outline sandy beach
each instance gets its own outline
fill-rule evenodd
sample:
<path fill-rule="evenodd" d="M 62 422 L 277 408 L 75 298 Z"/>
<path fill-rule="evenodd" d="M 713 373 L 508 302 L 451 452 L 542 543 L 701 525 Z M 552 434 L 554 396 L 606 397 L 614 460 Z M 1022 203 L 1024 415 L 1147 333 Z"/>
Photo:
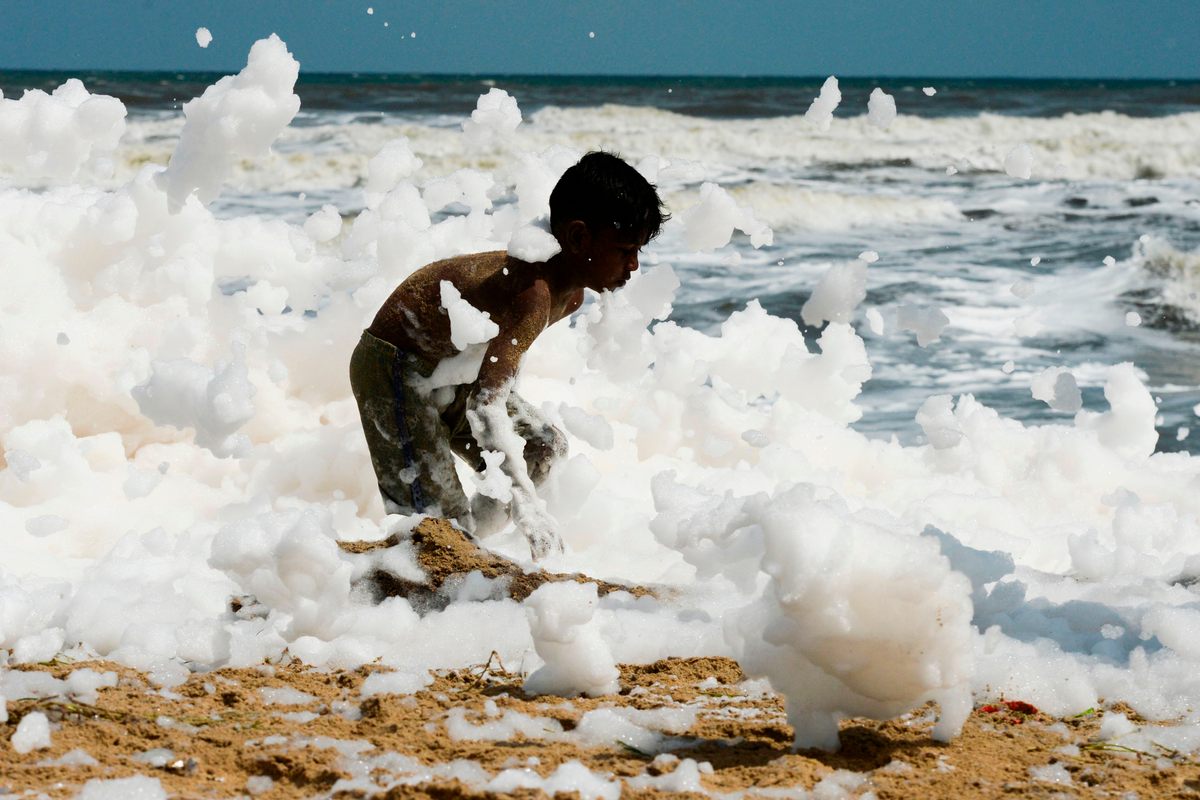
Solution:
<path fill-rule="evenodd" d="M 938 710 L 931 704 L 892 720 L 846 719 L 840 726 L 840 751 L 795 750 L 782 699 L 765 681 L 748 680 L 736 661 L 724 657 L 668 658 L 648 664 L 620 664 L 620 693 L 595 697 L 529 696 L 519 670 L 495 657 L 465 669 L 435 671 L 431 684 L 411 694 L 381 693 L 366 686 L 367 677 L 391 672 L 375 664 L 352 670 L 315 670 L 286 654 L 279 663 L 195 673 L 181 686 L 158 690 L 146 674 L 109 661 L 55 662 L 15 667 L 65 680 L 78 669 L 112 674 L 90 703 L 65 695 L 9 700 L 0 756 L 0 794 L 42 793 L 53 798 L 72 797 L 91 782 L 143 776 L 142 783 L 124 786 L 128 795 L 157 781 L 170 797 L 524 797 L 576 791 L 582 796 L 719 796 L 931 798 L 1024 796 L 1173 797 L 1200 791 L 1200 762 L 1162 746 L 1149 753 L 1103 741 L 1099 722 L 1107 710 L 1143 723 L 1128 707 L 1115 702 L 1065 719 L 1053 717 L 1016 698 L 991 698 L 977 705 L 959 737 L 943 745 L 929 735 Z M 379 595 L 403 594 L 417 603 L 436 607 L 439 589 L 474 570 L 492 579 L 508 575 L 508 594 L 518 601 L 546 581 L 587 579 L 580 575 L 526 574 L 506 559 L 476 549 L 444 520 L 427 520 L 407 540 L 430 579 L 426 586 L 407 585 L 377 574 L 364 577 Z M 50 746 L 19 754 L 10 741 L 23 717 L 43 713 L 52 727 Z M 344 551 L 359 554 L 402 544 L 401 542 L 343 543 Z M 600 584 L 600 592 L 654 593 L 653 589 Z M 545 784 L 529 788 L 534 773 Z"/>
<path fill-rule="evenodd" d="M 507 769 L 531 769 L 544 778 L 572 760 L 621 787 L 622 796 L 712 796 L 744 793 L 795 797 L 862 797 L 869 792 L 880 798 L 1025 797 L 1179 797 L 1200 791 L 1200 764 L 1172 752 L 1136 753 L 1096 742 L 1099 712 L 1063 720 L 1043 715 L 976 708 L 960 736 L 945 746 L 930 740 L 930 708 L 885 722 L 851 718 L 842 723 L 840 752 L 794 751 L 779 696 L 755 691 L 732 660 L 692 658 L 621 667 L 621 694 L 597 698 L 526 697 L 520 677 L 494 663 L 439 674 L 431 686 L 410 696 L 380 695 L 360 700 L 362 681 L 377 668 L 323 672 L 292 663 L 198 674 L 172 693 L 156 692 L 141 673 L 107 662 L 30 666 L 58 677 L 84 667 L 118 673 L 118 686 L 101 690 L 95 705 L 56 699 L 11 701 L 0 754 L 0 793 L 72 797 L 88 782 L 142 775 L 157 779 L 171 797 L 420 797 L 545 796 L 531 789 L 497 792 L 448 776 L 449 766 L 466 759 L 492 777 Z M 588 712 L 600 708 L 695 711 L 695 722 L 657 756 L 618 740 L 592 747 L 516 734 L 504 741 L 457 739 L 448 733 L 448 718 L 457 713 L 476 726 L 512 711 L 555 721 L 567 732 Z M 20 756 L 6 743 L 23 715 L 43 711 L 54 723 L 51 747 Z M 266 703 L 263 690 L 292 690 L 312 697 L 294 704 Z M 370 759 L 396 753 L 404 759 L 365 767 L 349 753 Z M 369 776 L 375 791 L 354 782 Z M 83 752 L 96 763 L 81 763 Z"/>

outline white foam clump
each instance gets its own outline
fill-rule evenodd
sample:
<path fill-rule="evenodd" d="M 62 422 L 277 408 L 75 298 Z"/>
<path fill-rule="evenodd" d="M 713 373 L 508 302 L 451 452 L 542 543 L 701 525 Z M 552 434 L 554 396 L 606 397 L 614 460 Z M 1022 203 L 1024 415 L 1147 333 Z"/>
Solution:
<path fill-rule="evenodd" d="M 1011 177 L 1029 180 L 1032 174 L 1033 158 L 1032 149 L 1026 144 L 1022 143 L 1013 147 L 1004 158 L 1004 171 Z"/>
<path fill-rule="evenodd" d="M 1143 384 L 1132 364 L 1127 362 L 1108 368 L 1104 390 L 1104 396 L 1110 407 L 1108 411 L 1098 412 L 1080 411 L 1076 418 L 1076 425 L 1079 429 L 1094 431 L 1103 445 L 1127 458 L 1143 461 L 1152 454 L 1158 439 L 1155 423 L 1157 408 L 1153 397 Z"/>
<path fill-rule="evenodd" d="M 872 125 L 885 130 L 891 126 L 897 116 L 895 98 L 879 88 L 873 88 L 868 100 L 868 120 Z"/>
<path fill-rule="evenodd" d="M 868 783 L 869 779 L 865 774 L 843 769 L 838 769 L 826 775 L 813 787 L 812 796 L 813 800 L 843 800 L 856 796 L 857 790 L 861 789 Z M 872 792 L 867 792 L 857 796 L 872 796 Z"/>
<path fill-rule="evenodd" d="M 314 702 L 318 699 L 310 694 L 288 687 L 260 687 L 259 692 L 264 703 L 271 705 L 277 704 L 282 705 L 304 705 Z"/>
<path fill-rule="evenodd" d="M 915 419 L 922 429 L 930 445 L 936 450 L 950 449 L 958 445 L 965 438 L 960 421 L 955 418 L 953 411 L 953 398 L 949 395 L 934 395 L 927 398 L 917 412 Z"/>
<path fill-rule="evenodd" d="M 303 226 L 305 232 L 316 242 L 327 242 L 336 238 L 342 229 L 342 218 L 336 207 L 327 203 L 319 210 L 308 217 Z"/>
<path fill-rule="evenodd" d="M 619 673 L 610 650 L 601 636 L 593 620 L 597 603 L 597 584 L 566 581 L 543 584 L 524 601 L 536 652 L 545 663 L 526 678 L 524 688 L 527 693 L 571 695 L 582 693 L 592 697 L 617 692 Z"/>
<path fill-rule="evenodd" d="M 755 524 L 762 533 L 761 569 L 770 579 L 759 598 L 726 621 L 726 635 L 748 673 L 767 676 L 784 695 L 798 746 L 837 747 L 837 720 L 841 714 L 891 717 L 931 699 L 939 701 L 941 715 L 933 733 L 942 742 L 957 734 L 970 711 L 973 662 L 970 652 L 972 607 L 970 583 L 939 553 L 937 543 L 904 531 L 903 525 L 878 515 L 853 515 L 840 499 L 820 500 L 812 486 L 801 485 L 772 496 L 758 496 L 745 501 L 743 523 Z"/>
<path fill-rule="evenodd" d="M 281 629 L 289 639 L 311 636 L 328 641 L 349 630 L 353 624 L 353 609 L 348 603 L 352 566 L 341 558 L 335 541 L 323 528 L 323 520 L 313 512 L 305 511 L 238 520 L 223 527 L 211 541 L 210 565 L 234 578 L 242 590 L 267 606 L 278 619 Z M 264 645 L 270 641 L 259 632 Z M 251 651 L 244 658 L 252 658 Z"/>
<path fill-rule="evenodd" d="M 485 94 L 478 98 L 477 105 L 470 118 L 462 124 L 464 139 L 469 145 L 482 146 L 489 144 L 510 134 L 518 128 L 522 120 L 522 116 L 515 98 L 502 89 L 493 87 Z"/>
<path fill-rule="evenodd" d="M 84 703 L 93 704 L 97 701 L 99 688 L 116 686 L 117 682 L 116 672 L 99 672 L 86 668 L 75 670 L 64 679 L 55 679 L 48 673 L 0 670 L 0 695 L 9 697 L 60 698 L 76 700 Z"/>
<path fill-rule="evenodd" d="M 65 633 L 61 628 L 51 627 L 38 632 L 25 636 L 18 640 L 12 650 L 11 658 L 14 663 L 36 663 L 48 661 L 61 651 L 65 642 Z"/>
<path fill-rule="evenodd" d="M 916 334 L 918 346 L 925 347 L 940 338 L 942 332 L 949 323 L 949 318 L 938 308 L 914 304 L 905 304 L 897 307 L 896 312 L 896 325 L 899 329 L 910 331 Z"/>
<path fill-rule="evenodd" d="M 583 747 L 600 747 L 613 742 L 619 742 L 646 753 L 654 753 L 671 746 L 669 735 L 678 736 L 684 734 L 696 723 L 697 708 L 670 708 L 643 709 L 612 707 L 601 707 L 585 713 L 567 737 Z"/>
<path fill-rule="evenodd" d="M 13 749 L 20 754 L 26 754 L 38 749 L 46 749 L 52 746 L 49 720 L 44 713 L 35 711 L 23 716 L 17 726 L 11 738 L 10 743 Z"/>
<path fill-rule="evenodd" d="M 509 239 L 507 250 L 509 254 L 516 258 L 529 262 L 544 262 L 560 252 L 561 248 L 556 238 L 546 230 L 536 225 L 526 225 L 517 229 Z"/>
<path fill-rule="evenodd" d="M 614 434 L 611 424 L 601 415 L 591 414 L 578 407 L 562 404 L 559 408 L 559 413 L 566 429 L 571 435 L 587 443 L 592 447 L 601 450 L 611 449 L 614 443 Z"/>
<path fill-rule="evenodd" d="M 868 325 L 870 331 L 876 335 L 882 335 L 885 331 L 885 324 L 882 313 L 876 308 L 873 307 L 866 310 L 865 315 Z"/>
<path fill-rule="evenodd" d="M 379 694 L 409 695 L 419 691 L 432 683 L 433 679 L 429 672 L 420 673 L 400 671 L 385 672 L 381 671 L 375 671 L 370 674 L 363 683 L 361 689 L 361 696 L 365 698 Z"/>
<path fill-rule="evenodd" d="M 266 775 L 255 775 L 246 778 L 246 790 L 250 795 L 255 796 L 269 792 L 274 786 L 274 780 L 270 777 Z"/>
<path fill-rule="evenodd" d="M 1028 768 L 1029 773 L 1032 778 L 1038 781 L 1067 786 L 1073 785 L 1073 780 L 1070 771 L 1061 763 L 1033 766 Z"/>
<path fill-rule="evenodd" d="M 299 109 L 301 100 L 292 92 L 300 66 L 277 35 L 273 35 L 252 45 L 245 68 L 235 76 L 226 76 L 205 90 L 201 97 L 189 101 L 182 106 L 186 121 L 175 150 L 159 179 L 168 196 L 171 209 L 176 212 L 193 193 L 204 205 L 216 198 L 239 159 L 262 157 Z"/>
<path fill-rule="evenodd" d="M 369 206 L 373 208 L 379 206 L 381 200 L 392 191 L 400 187 L 403 181 L 411 176 L 423 167 L 423 161 L 413 153 L 411 144 L 407 138 L 401 137 L 389 141 L 372 156 L 367 167 L 367 177 L 365 189 Z M 403 210 L 394 208 L 393 213 Z"/>
<path fill-rule="evenodd" d="M 485 710 L 486 719 L 477 724 L 467 720 L 467 710 L 462 707 L 453 707 L 447 712 L 446 725 L 447 733 L 454 741 L 508 741 L 518 736 L 533 740 L 556 736 L 562 733 L 562 724 L 552 718 L 531 716 L 511 709 L 499 710 L 494 701 L 488 700 Z"/>
<path fill-rule="evenodd" d="M 601 774 L 594 773 L 579 761 L 572 759 L 561 764 L 548 776 L 543 779 L 534 770 L 510 768 L 503 770 L 481 787 L 485 792 L 501 794 L 515 794 L 517 789 L 539 789 L 551 798 L 561 793 L 574 793 L 584 800 L 617 800 L 621 795 L 621 784 Z"/>
<path fill-rule="evenodd" d="M 78 800 L 165 800 L 168 796 L 159 779 L 139 775 L 131 777 L 116 779 L 92 779 L 86 782 L 76 798 Z"/>
<path fill-rule="evenodd" d="M 711 774 L 711 764 L 707 762 L 700 764 L 689 758 L 681 760 L 671 754 L 659 754 L 652 763 L 661 770 L 657 775 L 643 774 L 626 779 L 626 785 L 634 789 L 655 789 L 665 792 L 706 794 L 706 789 L 700 777 L 707 770 Z M 676 765 L 672 771 L 662 771 L 662 767 Z"/>
<path fill-rule="evenodd" d="M 850 322 L 856 308 L 866 297 L 866 276 L 868 260 L 861 258 L 848 262 L 835 264 L 826 271 L 801 309 L 801 316 L 805 323 L 814 326 L 826 321 L 835 322 Z"/>
<path fill-rule="evenodd" d="M 513 498 L 513 480 L 502 470 L 501 465 L 507 457 L 505 452 L 486 450 L 481 450 L 480 455 L 484 462 L 485 468 L 482 474 L 474 473 L 470 477 L 478 492 L 504 503 L 509 503 Z"/>
<path fill-rule="evenodd" d="M 685 239 L 690 250 L 702 251 L 717 249 L 729 243 L 735 229 L 740 230 L 751 238 L 752 245 L 756 248 L 772 244 L 774 235 L 769 227 L 757 219 L 752 210 L 739 205 L 727 191 L 715 183 L 707 182 L 701 185 L 699 202 L 680 213 Z"/>
<path fill-rule="evenodd" d="M 147 764 L 154 767 L 161 768 L 165 766 L 175 759 L 175 752 L 167 748 L 152 748 L 152 749 L 141 752 L 132 757 L 134 761 Z"/>
<path fill-rule="evenodd" d="M 255 415 L 253 398 L 257 389 L 250 383 L 242 346 L 237 346 L 230 361 L 219 361 L 212 369 L 186 358 L 152 362 L 149 380 L 133 388 L 131 393 L 143 414 L 158 424 L 194 429 L 196 443 L 220 455 L 232 455 L 244 451 L 248 444 L 246 438 L 237 435 L 237 431 Z"/>
<path fill-rule="evenodd" d="M 841 101 L 842 97 L 836 77 L 830 75 L 822 85 L 819 96 L 815 98 L 805 113 L 805 118 L 817 124 L 821 131 L 829 130 L 833 117 L 833 113 Z"/>
<path fill-rule="evenodd" d="M 1082 407 L 1082 395 L 1074 376 L 1068 369 L 1061 367 L 1054 367 L 1043 370 L 1034 377 L 1031 384 L 1031 393 L 1034 398 L 1043 401 L 1054 410 L 1071 413 L 1079 411 Z"/>
<path fill-rule="evenodd" d="M 53 759 L 49 759 L 39 762 L 38 766 L 99 766 L 99 761 L 84 750 L 77 748 L 69 751 L 57 758 Z"/>
<path fill-rule="evenodd" d="M 937 91 L 935 87 L 923 87 L 922 92 L 927 96 L 934 96 Z"/>
<path fill-rule="evenodd" d="M 479 311 L 464 299 L 452 282 L 444 280 L 440 282 L 441 304 L 448 314 L 451 331 L 450 335 L 452 344 L 461 351 L 467 349 L 470 345 L 486 343 L 498 334 L 499 328 L 486 312 Z"/>
<path fill-rule="evenodd" d="M 208 28 L 204 27 L 198 27 L 195 33 L 195 38 L 199 47 L 206 49 L 213 40 L 212 34 Z"/>
<path fill-rule="evenodd" d="M 68 181 L 90 170 L 102 174 L 112 172 L 111 159 L 126 128 L 125 107 L 116 97 L 89 94 L 81 81 L 72 77 L 49 94 L 38 89 L 26 91 L 19 100 L 7 99 L 0 92 L 0 174 L 7 172 L 20 180 L 43 180 L 53 183 Z"/>

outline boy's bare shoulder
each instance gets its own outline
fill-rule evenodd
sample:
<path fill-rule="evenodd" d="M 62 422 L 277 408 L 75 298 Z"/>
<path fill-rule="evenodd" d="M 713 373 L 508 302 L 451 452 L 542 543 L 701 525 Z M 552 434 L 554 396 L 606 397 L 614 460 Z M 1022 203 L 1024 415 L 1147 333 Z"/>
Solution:
<path fill-rule="evenodd" d="M 455 277 L 466 279 L 481 278 L 503 269 L 511 258 L 506 251 L 489 251 L 487 252 L 462 254 L 437 261 L 423 267 L 413 274 L 413 278 L 420 276 L 430 280 L 451 279 Z"/>

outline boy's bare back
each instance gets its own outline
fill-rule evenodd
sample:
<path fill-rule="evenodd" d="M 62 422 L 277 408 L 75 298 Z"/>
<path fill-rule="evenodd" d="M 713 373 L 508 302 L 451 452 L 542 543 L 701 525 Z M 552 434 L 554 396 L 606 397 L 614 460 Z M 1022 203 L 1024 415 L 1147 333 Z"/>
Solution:
<path fill-rule="evenodd" d="M 458 350 L 451 341 L 449 318 L 442 304 L 441 282 L 448 280 L 471 306 L 488 314 L 501 331 L 490 341 L 479 379 L 480 386 L 495 389 L 504 381 L 515 376 L 520 357 L 547 326 L 569 315 L 581 305 L 584 291 L 578 288 L 556 288 L 543 263 L 529 263 L 513 257 L 502 250 L 454 257 L 430 264 L 420 269 L 399 285 L 381 308 L 368 330 L 373 335 L 432 364 L 456 354 Z"/>

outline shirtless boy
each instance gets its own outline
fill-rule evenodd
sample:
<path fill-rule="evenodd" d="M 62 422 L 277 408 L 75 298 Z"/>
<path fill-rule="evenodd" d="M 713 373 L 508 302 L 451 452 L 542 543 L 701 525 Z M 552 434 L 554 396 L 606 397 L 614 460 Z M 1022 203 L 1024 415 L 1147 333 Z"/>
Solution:
<path fill-rule="evenodd" d="M 567 451 L 566 437 L 512 389 L 522 357 L 541 332 L 581 307 L 585 289 L 601 292 L 619 289 L 638 267 L 638 251 L 658 233 L 666 217 L 654 187 L 619 157 L 592 151 L 565 172 L 550 196 L 551 230 L 561 250 L 545 262 L 526 262 L 500 251 L 459 256 L 432 263 L 415 272 L 394 290 L 360 340 L 350 362 L 350 377 L 385 507 L 389 513 L 423 513 L 455 519 L 467 533 L 485 535 L 501 528 L 511 517 L 526 537 L 534 559 L 563 550 L 560 537 L 536 490 Z M 439 364 L 463 355 L 451 340 L 451 324 L 442 300 L 442 283 L 448 280 L 468 304 L 489 315 L 500 331 L 486 343 L 476 378 L 440 389 L 432 378 Z M 498 468 L 512 481 L 510 504 L 478 492 L 470 502 L 456 476 L 453 455 L 481 474 L 498 453 L 523 453 L 523 459 L 504 457 Z"/>

